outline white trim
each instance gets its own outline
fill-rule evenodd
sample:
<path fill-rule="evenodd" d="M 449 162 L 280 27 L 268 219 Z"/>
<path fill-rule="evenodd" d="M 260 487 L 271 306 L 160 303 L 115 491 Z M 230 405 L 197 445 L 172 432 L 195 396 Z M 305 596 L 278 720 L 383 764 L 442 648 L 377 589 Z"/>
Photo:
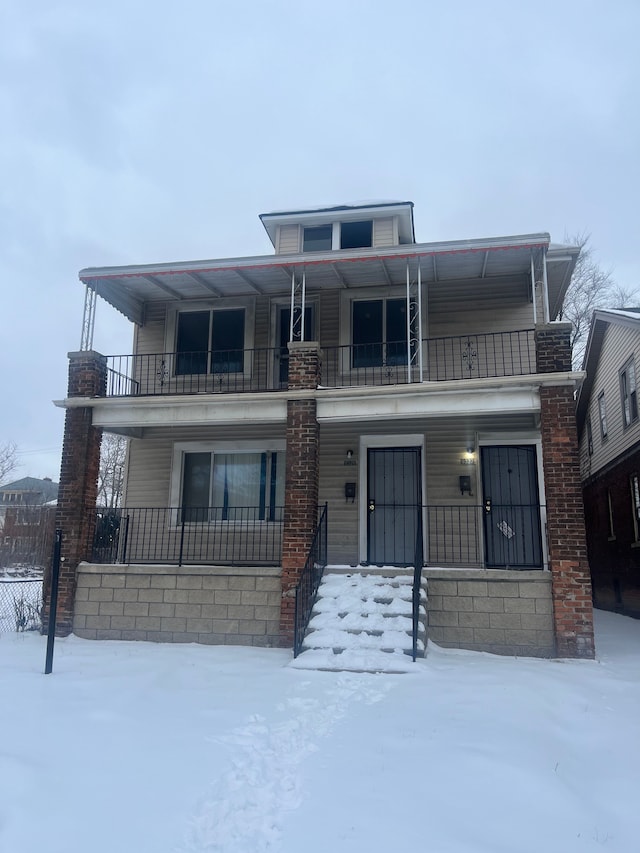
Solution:
<path fill-rule="evenodd" d="M 421 452 L 421 474 L 422 506 L 426 505 L 426 467 L 425 436 L 424 432 L 416 434 L 407 434 L 361 435 L 359 439 L 359 447 L 358 458 L 359 462 L 358 479 L 358 491 L 359 497 L 358 518 L 359 530 L 358 539 L 359 559 L 361 563 L 367 561 L 367 519 L 368 505 L 367 472 L 367 449 L 375 448 L 418 447 Z M 423 517 L 423 531 L 426 532 L 426 528 Z"/>

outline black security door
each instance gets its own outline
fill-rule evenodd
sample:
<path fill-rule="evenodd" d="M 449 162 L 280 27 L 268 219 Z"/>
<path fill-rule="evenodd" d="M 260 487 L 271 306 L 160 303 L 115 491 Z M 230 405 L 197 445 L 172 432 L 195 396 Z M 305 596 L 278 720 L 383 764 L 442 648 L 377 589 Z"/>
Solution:
<path fill-rule="evenodd" d="M 536 449 L 533 445 L 517 446 L 486 446 L 481 448 L 485 553 L 487 567 L 517 568 L 542 568 L 542 549 Z"/>
<path fill-rule="evenodd" d="M 368 457 L 367 558 L 369 563 L 380 565 L 412 565 L 414 561 L 418 516 L 421 506 L 420 448 L 401 448 L 368 449 Z"/>

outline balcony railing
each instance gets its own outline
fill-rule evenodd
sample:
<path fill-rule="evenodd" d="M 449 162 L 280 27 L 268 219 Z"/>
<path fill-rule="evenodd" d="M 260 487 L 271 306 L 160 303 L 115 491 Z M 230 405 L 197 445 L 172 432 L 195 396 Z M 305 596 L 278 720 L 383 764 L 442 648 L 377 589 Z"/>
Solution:
<path fill-rule="evenodd" d="M 408 369 L 406 344 L 402 342 L 322 347 L 321 386 L 326 388 L 393 385 L 424 381 L 438 381 L 523 375 L 532 374 L 536 371 L 534 333 L 532 329 L 508 332 L 433 338 L 423 340 L 423 365 L 421 374 L 417 364 Z M 261 392 L 286 389 L 288 384 L 288 354 L 285 348 L 278 348 L 206 352 L 119 355 L 107 357 L 107 396 L 136 396 L 220 393 Z"/>
<path fill-rule="evenodd" d="M 193 565 L 280 565 L 283 519 L 283 507 L 195 507 L 175 508 L 125 508 L 99 511 L 92 555 L 93 561 L 99 563 Z"/>

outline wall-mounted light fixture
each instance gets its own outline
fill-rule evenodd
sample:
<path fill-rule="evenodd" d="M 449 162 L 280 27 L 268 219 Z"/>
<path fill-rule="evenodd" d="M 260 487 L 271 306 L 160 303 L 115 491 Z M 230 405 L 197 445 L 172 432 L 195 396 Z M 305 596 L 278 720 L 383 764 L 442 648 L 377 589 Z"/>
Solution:
<path fill-rule="evenodd" d="M 353 450 L 349 449 L 346 452 L 344 463 L 345 466 L 355 466 L 356 462 Z"/>

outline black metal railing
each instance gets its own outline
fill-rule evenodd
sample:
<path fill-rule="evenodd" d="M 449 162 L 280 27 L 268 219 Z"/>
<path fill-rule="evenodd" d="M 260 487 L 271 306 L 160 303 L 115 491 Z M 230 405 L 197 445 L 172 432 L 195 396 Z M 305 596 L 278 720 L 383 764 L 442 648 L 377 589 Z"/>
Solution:
<path fill-rule="evenodd" d="M 421 374 L 416 362 L 408 369 L 406 345 L 384 344 L 349 345 L 323 348 L 321 386 L 326 387 L 380 386 L 423 381 L 441 381 L 471 378 L 486 378 L 532 374 L 536 370 L 534 330 L 520 330 L 510 332 L 432 338 L 423 340 L 423 365 Z"/>
<path fill-rule="evenodd" d="M 262 349 L 197 352 L 177 352 L 131 355 L 107 355 L 107 396 L 139 396 L 193 394 L 198 393 L 229 393 L 273 391 L 287 387 L 288 369 L 288 355 L 287 350 L 279 347 Z"/>
<path fill-rule="evenodd" d="M 126 508 L 98 511 L 92 558 L 96 563 L 194 565 L 281 565 L 283 507 L 219 507 Z"/>
<path fill-rule="evenodd" d="M 327 505 L 325 504 L 322 510 L 320 517 L 295 593 L 294 626 L 293 652 L 295 658 L 300 653 L 323 573 L 327 563 Z"/>
<path fill-rule="evenodd" d="M 420 617 L 421 594 L 422 586 L 422 571 L 424 559 L 422 513 L 418 513 L 418 517 L 415 546 L 414 569 L 412 592 L 412 658 L 415 663 L 418 653 L 418 648 Z"/>

